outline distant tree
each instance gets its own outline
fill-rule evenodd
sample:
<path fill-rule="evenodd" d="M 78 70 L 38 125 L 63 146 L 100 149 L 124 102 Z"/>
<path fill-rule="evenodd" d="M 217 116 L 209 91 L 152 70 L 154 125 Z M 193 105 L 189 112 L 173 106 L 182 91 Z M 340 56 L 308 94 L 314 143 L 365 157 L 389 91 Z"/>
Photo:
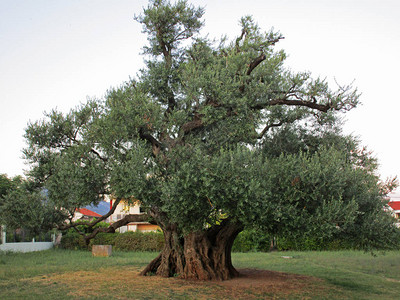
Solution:
<path fill-rule="evenodd" d="M 8 178 L 6 174 L 0 174 L 0 199 L 2 199 L 4 195 L 6 195 L 8 191 L 10 188 L 11 184 L 11 180 Z"/>
<path fill-rule="evenodd" d="M 65 221 L 66 217 L 62 210 L 58 209 L 55 209 L 52 202 L 47 199 L 46 193 L 42 190 L 36 189 L 32 189 L 30 182 L 19 176 L 9 180 L 5 175 L 2 175 L 1 183 L 8 183 L 1 186 L 7 186 L 6 192 L 0 198 L 0 224 L 6 225 L 9 230 L 24 229 L 35 235 L 40 233 L 49 231 Z"/>
<path fill-rule="evenodd" d="M 1 209 L 5 203 L 5 198 L 7 194 L 15 190 L 16 190 L 23 180 L 21 176 L 17 176 L 14 178 L 10 178 L 5 174 L 0 174 L 0 217 L 2 212 L 2 210 Z M 2 224 L 1 219 L 0 220 L 0 224 Z"/>
<path fill-rule="evenodd" d="M 1 226 L 5 224 L 2 222 L 1 216 L 2 208 L 1 210 L 4 200 L 4 196 L 9 192 L 12 187 L 12 180 L 8 178 L 6 174 L 0 174 L 0 237 L 2 234 L 3 228 Z"/>
<path fill-rule="evenodd" d="M 393 236 L 397 233 L 392 220 L 382 211 L 384 195 L 379 188 L 379 180 L 372 164 L 362 165 L 352 146 L 348 151 L 335 147 L 323 136 L 317 137 L 313 143 L 306 143 L 297 129 L 310 122 L 317 128 L 322 128 L 335 120 L 336 113 L 354 108 L 359 102 L 358 92 L 348 85 L 331 91 L 326 81 L 312 78 L 309 73 L 293 73 L 284 68 L 285 52 L 274 50 L 274 45 L 284 37 L 272 31 L 263 34 L 251 17 L 242 18 L 240 35 L 230 42 L 226 37 L 217 43 L 198 36 L 204 11 L 183 1 L 175 2 L 153 0 L 137 19 L 142 25 L 150 43 L 143 49 L 147 56 L 146 65 L 138 77 L 108 92 L 104 100 L 91 100 L 67 114 L 53 111 L 43 120 L 29 124 L 25 136 L 29 145 L 24 152 L 32 167 L 29 174 L 33 189 L 46 188 L 48 203 L 71 220 L 76 208 L 92 203 L 98 203 L 106 194 L 115 199 L 111 211 L 95 222 L 99 222 L 110 215 L 121 200 L 140 199 L 150 218 L 163 229 L 166 244 L 163 250 L 141 273 L 202 279 L 227 279 L 239 275 L 231 263 L 231 249 L 236 236 L 246 227 L 257 227 L 270 232 L 288 232 L 326 236 L 340 234 L 354 237 L 365 247 L 392 247 L 393 242 L 374 233 L 383 228 Z M 139 217 L 130 215 L 106 229 L 94 230 L 113 232 L 117 227 Z M 273 143 L 286 134 L 288 141 L 274 148 Z M 362 223 L 363 232 L 355 230 Z M 324 147 L 318 147 L 319 141 L 323 141 Z M 66 222 L 59 227 L 72 226 Z"/>
<path fill-rule="evenodd" d="M 1 199 L 8 193 L 12 190 L 15 189 L 18 184 L 22 181 L 22 177 L 18 176 L 17 176 L 14 178 L 10 178 L 5 174 L 0 174 L 0 199 Z"/>

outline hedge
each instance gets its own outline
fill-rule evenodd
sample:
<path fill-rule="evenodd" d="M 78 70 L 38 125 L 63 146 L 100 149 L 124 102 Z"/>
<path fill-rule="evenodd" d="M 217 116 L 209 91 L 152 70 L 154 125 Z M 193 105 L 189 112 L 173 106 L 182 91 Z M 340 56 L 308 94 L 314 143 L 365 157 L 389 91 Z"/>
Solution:
<path fill-rule="evenodd" d="M 281 236 L 276 236 L 274 239 L 274 244 L 275 250 L 284 251 L 288 250 L 301 251 L 313 251 L 332 250 L 330 251 L 340 250 L 357 249 L 357 247 L 351 244 L 349 241 L 337 238 L 334 238 L 330 240 L 324 240 L 317 237 L 309 237 L 305 236 L 301 237 Z M 250 251 L 266 252 L 270 251 L 271 241 L 273 237 L 260 231 L 254 230 L 243 230 L 238 236 L 233 244 L 232 251 L 237 252 L 252 252 Z"/>
<path fill-rule="evenodd" d="M 92 245 L 112 245 L 115 250 L 115 241 L 116 237 L 121 233 L 98 233 L 95 238 L 92 239 L 89 244 L 90 250 Z"/>
<path fill-rule="evenodd" d="M 127 251 L 159 251 L 163 248 L 164 242 L 163 234 L 160 232 L 150 232 L 146 233 L 138 232 L 114 233 L 98 233 L 95 238 L 91 240 L 88 248 L 86 245 L 82 236 L 77 233 L 69 232 L 63 236 L 61 242 L 61 246 L 63 249 L 78 250 L 91 250 L 92 245 L 112 245 L 114 250 Z"/>
<path fill-rule="evenodd" d="M 123 251 L 161 251 L 164 245 L 164 238 L 162 232 L 150 232 L 146 233 L 138 232 L 125 232 L 127 233 L 118 234 L 115 239 L 115 249 Z"/>
<path fill-rule="evenodd" d="M 112 245 L 114 250 L 127 251 L 161 251 L 164 244 L 163 234 L 160 232 L 150 232 L 146 233 L 138 232 L 112 233 L 98 233 L 95 238 L 90 241 L 89 247 L 87 247 L 82 236 L 74 232 L 69 232 L 63 236 L 61 242 L 61 247 L 65 249 L 78 250 L 90 250 L 92 245 Z M 323 240 L 316 238 L 305 237 L 295 238 L 287 236 L 288 237 L 275 237 L 275 249 L 282 251 L 290 250 L 303 251 L 338 250 L 351 249 L 355 249 L 348 241 L 339 239 Z M 252 230 L 245 230 L 239 234 L 234 243 L 232 249 L 233 252 L 270 252 L 271 236 L 260 231 Z"/>
<path fill-rule="evenodd" d="M 75 232 L 68 232 L 68 233 L 62 236 L 61 243 L 60 247 L 64 249 L 77 250 L 83 250 L 87 249 L 87 247 L 83 238 L 84 237 Z"/>
<path fill-rule="evenodd" d="M 307 237 L 294 239 L 289 237 L 278 237 L 277 240 L 277 250 L 283 251 L 287 250 L 304 251 L 325 251 L 329 250 L 330 251 L 342 250 L 357 249 L 347 241 L 339 239 L 325 240 L 314 238 Z"/>
<path fill-rule="evenodd" d="M 233 252 L 264 252 L 269 251 L 270 245 L 270 238 L 268 235 L 256 230 L 244 230 L 238 235 L 234 242 L 232 249 Z"/>

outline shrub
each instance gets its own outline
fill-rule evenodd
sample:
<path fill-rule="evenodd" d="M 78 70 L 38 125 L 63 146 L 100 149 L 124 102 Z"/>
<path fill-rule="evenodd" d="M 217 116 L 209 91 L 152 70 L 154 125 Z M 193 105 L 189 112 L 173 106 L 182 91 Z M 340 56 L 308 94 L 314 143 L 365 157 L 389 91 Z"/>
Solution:
<path fill-rule="evenodd" d="M 327 248 L 330 250 L 348 250 L 352 249 L 356 250 L 356 249 L 356 247 L 352 246 L 350 242 L 345 240 L 335 239 L 327 243 Z M 359 249 L 357 249 L 357 250 L 361 250 Z"/>
<path fill-rule="evenodd" d="M 235 240 L 231 251 L 238 252 L 242 252 L 259 251 L 264 252 L 269 251 L 271 237 L 267 234 L 266 234 L 261 231 L 252 229 L 253 230 L 245 230 L 240 233 Z"/>
<path fill-rule="evenodd" d="M 84 225 L 79 225 L 77 226 L 77 230 L 79 230 L 81 232 L 88 234 L 88 233 L 92 233 L 94 229 L 99 228 L 105 228 L 109 227 L 110 224 L 106 222 L 100 222 L 95 225 L 96 226 L 91 227 L 87 226 L 91 223 L 91 221 L 85 220 L 80 220 L 75 223 L 84 223 Z M 68 229 L 67 230 L 65 233 L 76 233 L 76 230 L 72 227 Z"/>
<path fill-rule="evenodd" d="M 347 250 L 353 249 L 356 250 L 360 250 L 348 241 L 344 239 L 334 238 L 329 240 L 317 238 L 305 237 L 296 237 L 298 238 L 290 237 L 281 237 L 277 239 L 277 249 L 281 251 L 289 250 L 304 251 L 324 251 Z"/>
<path fill-rule="evenodd" d="M 332 251 L 339 250 L 351 250 L 349 249 L 359 250 L 359 248 L 346 239 L 340 238 L 324 239 L 316 237 L 304 236 L 294 236 L 287 235 L 283 236 L 279 236 L 275 237 L 275 245 L 277 250 L 282 251 L 294 250 L 297 251 L 319 251 L 328 250 Z M 236 238 L 231 251 L 238 252 L 243 252 L 258 251 L 265 252 L 270 250 L 270 244 L 272 237 L 266 233 L 259 230 L 251 229 L 253 230 L 244 230 Z"/>
<path fill-rule="evenodd" d="M 164 238 L 162 232 L 150 232 L 146 233 L 138 232 L 125 232 L 127 233 L 118 234 L 115 239 L 115 249 L 125 251 L 161 251 L 164 244 Z"/>
<path fill-rule="evenodd" d="M 93 238 L 90 242 L 89 247 L 91 248 L 92 245 L 110 245 L 115 246 L 115 240 L 119 233 L 98 233 L 95 238 Z"/>
<path fill-rule="evenodd" d="M 76 250 L 86 250 L 87 248 L 86 244 L 83 237 L 79 234 L 75 232 L 68 232 L 68 233 L 62 236 L 61 243 L 61 248 L 65 249 Z"/>
<path fill-rule="evenodd" d="M 86 245 L 83 237 L 75 232 L 69 232 L 63 236 L 61 242 L 61 246 L 63 249 L 78 250 L 84 250 L 91 249 L 93 245 L 112 245 L 115 250 L 128 251 L 161 251 L 164 244 L 164 238 L 162 232 L 150 232 L 146 233 L 138 232 L 114 233 L 100 233 L 96 235 L 96 237 L 91 240 L 88 248 Z"/>

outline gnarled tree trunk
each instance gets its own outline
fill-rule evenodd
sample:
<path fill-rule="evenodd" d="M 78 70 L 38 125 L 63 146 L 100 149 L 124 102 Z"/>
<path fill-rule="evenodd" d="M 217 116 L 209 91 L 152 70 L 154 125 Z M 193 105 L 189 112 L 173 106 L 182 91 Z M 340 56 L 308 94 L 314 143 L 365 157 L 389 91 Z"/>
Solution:
<path fill-rule="evenodd" d="M 222 221 L 220 225 L 215 225 L 206 230 L 202 231 L 192 232 L 182 237 L 176 226 L 171 225 L 162 227 L 165 239 L 165 245 L 163 251 L 140 273 L 144 275 L 156 274 L 164 277 L 177 276 L 187 279 L 212 280 L 226 280 L 238 276 L 238 273 L 232 264 L 231 257 L 231 251 L 233 243 L 238 234 L 243 230 L 243 226 L 228 219 Z"/>

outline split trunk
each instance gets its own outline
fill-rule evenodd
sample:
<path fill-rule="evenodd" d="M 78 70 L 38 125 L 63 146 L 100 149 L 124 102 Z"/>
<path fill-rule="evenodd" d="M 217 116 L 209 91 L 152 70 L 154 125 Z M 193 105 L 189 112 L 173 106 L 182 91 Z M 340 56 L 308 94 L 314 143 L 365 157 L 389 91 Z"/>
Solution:
<path fill-rule="evenodd" d="M 165 245 L 163 251 L 140 273 L 143 275 L 149 275 L 153 274 L 165 277 L 178 276 L 186 279 L 209 280 L 224 280 L 239 276 L 239 274 L 233 266 L 231 259 L 231 252 L 233 243 L 238 234 L 243 230 L 243 226 L 227 219 L 222 221 L 220 225 L 215 225 L 203 231 L 193 232 L 182 236 L 175 225 L 162 226 L 165 240 Z"/>

